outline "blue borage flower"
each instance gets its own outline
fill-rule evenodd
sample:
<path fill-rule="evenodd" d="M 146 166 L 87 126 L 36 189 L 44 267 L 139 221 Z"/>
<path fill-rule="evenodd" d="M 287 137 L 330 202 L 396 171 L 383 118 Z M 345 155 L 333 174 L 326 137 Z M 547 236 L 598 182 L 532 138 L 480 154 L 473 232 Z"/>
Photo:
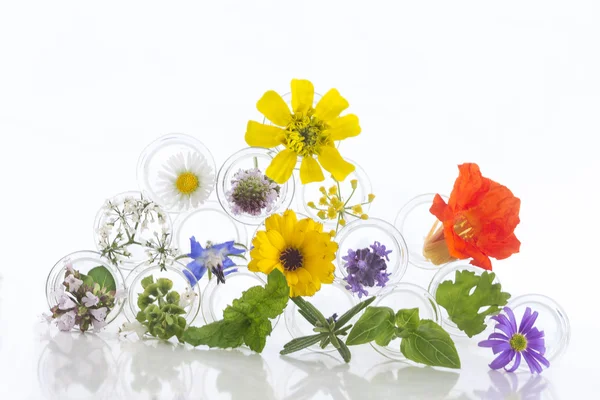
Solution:
<path fill-rule="evenodd" d="M 207 243 L 205 248 L 192 236 L 190 239 L 191 252 L 187 255 L 194 260 L 186 265 L 189 271 L 183 271 L 192 286 L 196 285 L 201 278 L 208 272 L 210 278 L 214 273 L 219 283 L 225 283 L 225 276 L 238 270 L 234 268 L 236 264 L 229 258 L 235 256 L 239 256 L 247 250 L 236 248 L 235 241 L 230 241 L 218 244 Z"/>
<path fill-rule="evenodd" d="M 367 248 L 356 250 L 349 249 L 347 255 L 342 258 L 346 262 L 345 267 L 348 274 L 344 279 L 348 284 L 345 288 L 359 295 L 357 297 L 368 296 L 368 291 L 363 287 L 373 287 L 375 286 L 384 287 L 388 281 L 391 274 L 387 272 L 387 265 L 386 261 L 390 261 L 388 256 L 393 250 L 386 250 L 386 246 L 375 240 L 374 244 Z"/>

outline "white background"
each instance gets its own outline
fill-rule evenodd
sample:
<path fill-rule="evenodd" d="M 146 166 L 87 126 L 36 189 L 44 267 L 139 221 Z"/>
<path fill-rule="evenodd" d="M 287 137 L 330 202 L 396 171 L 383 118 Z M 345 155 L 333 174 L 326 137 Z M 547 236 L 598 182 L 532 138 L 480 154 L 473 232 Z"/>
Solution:
<path fill-rule="evenodd" d="M 243 137 L 247 120 L 258 117 L 254 105 L 266 89 L 287 92 L 291 77 L 311 79 L 319 93 L 337 87 L 360 118 L 363 134 L 344 143 L 343 154 L 359 162 L 370 176 L 378 197 L 370 214 L 392 220 L 403 203 L 421 192 L 449 192 L 460 162 L 478 162 L 484 174 L 508 186 L 523 202 L 517 235 L 523 243 L 521 253 L 494 265 L 507 290 L 515 295 L 534 292 L 548 294 L 565 307 L 572 322 L 572 343 L 566 355 L 543 374 L 546 398 L 590 398 L 599 374 L 597 333 L 600 328 L 597 313 L 599 214 L 600 54 L 598 50 L 600 4 L 596 1 L 322 1 L 104 2 L 3 2 L 0 6 L 0 161 L 2 201 L 0 315 L 0 386 L 5 397 L 37 399 L 76 386 L 81 367 L 76 358 L 64 377 L 37 367 L 49 339 L 35 321 L 45 309 L 44 284 L 49 269 L 61 256 L 76 250 L 93 248 L 91 221 L 105 198 L 136 187 L 135 168 L 138 155 L 145 145 L 164 133 L 181 132 L 196 136 L 212 150 L 218 164 L 245 144 Z M 292 397 L 293 383 L 304 377 L 315 398 L 429 397 L 476 398 L 495 384 L 488 374 L 489 352 L 463 358 L 461 375 L 410 370 L 395 382 L 372 381 L 366 371 L 386 360 L 367 347 L 355 350 L 350 370 L 325 356 L 302 356 L 297 363 L 282 360 L 277 353 L 289 336 L 280 323 L 261 358 L 218 352 L 190 353 L 180 350 L 129 351 L 115 340 L 115 325 L 105 334 L 111 361 L 133 353 L 141 365 L 167 366 L 180 362 L 189 370 L 194 388 L 176 398 L 200 398 L 204 392 L 227 398 L 311 398 L 311 392 Z M 103 394 L 150 398 L 120 380 L 112 366 Z M 168 373 L 164 372 L 163 392 L 157 398 L 170 398 Z M 74 344 L 81 354 L 92 346 L 77 340 Z M 527 375 L 518 377 L 520 384 L 527 383 Z"/>

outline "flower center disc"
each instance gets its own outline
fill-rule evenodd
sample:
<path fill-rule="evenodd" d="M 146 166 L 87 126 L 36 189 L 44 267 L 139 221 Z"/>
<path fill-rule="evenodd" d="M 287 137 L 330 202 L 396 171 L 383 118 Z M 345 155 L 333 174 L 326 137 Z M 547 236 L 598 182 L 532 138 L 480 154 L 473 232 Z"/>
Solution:
<path fill-rule="evenodd" d="M 301 267 L 303 263 L 303 257 L 301 253 L 298 249 L 294 248 L 288 248 L 281 252 L 280 257 L 280 261 L 284 267 L 288 271 L 293 271 Z"/>
<path fill-rule="evenodd" d="M 178 191 L 183 194 L 188 195 L 192 194 L 199 186 L 199 181 L 196 175 L 195 175 L 190 172 L 184 172 L 178 176 L 175 184 Z"/>
<path fill-rule="evenodd" d="M 474 229 L 465 216 L 461 216 L 455 220 L 454 229 L 457 235 L 461 237 L 462 239 L 467 240 L 473 237 L 475 233 Z"/>
<path fill-rule="evenodd" d="M 310 111 L 308 115 L 294 114 L 292 120 L 287 127 L 286 142 L 287 148 L 302 156 L 309 156 L 317 154 L 321 146 L 327 144 L 329 135 L 322 132 L 326 129 L 325 124 L 312 115 Z"/>
<path fill-rule="evenodd" d="M 525 336 L 521 334 L 514 334 L 510 340 L 510 345 L 515 351 L 520 352 L 526 349 L 527 347 L 527 340 Z"/>

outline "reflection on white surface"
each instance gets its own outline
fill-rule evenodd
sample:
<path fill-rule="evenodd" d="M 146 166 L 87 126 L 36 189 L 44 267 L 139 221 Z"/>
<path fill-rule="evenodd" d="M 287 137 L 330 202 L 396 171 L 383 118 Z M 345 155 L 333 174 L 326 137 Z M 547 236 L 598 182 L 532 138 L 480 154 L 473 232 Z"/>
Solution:
<path fill-rule="evenodd" d="M 116 373 L 116 364 L 107 343 L 96 335 L 89 334 L 57 332 L 56 336 L 52 337 L 48 334 L 49 341 L 44 348 L 39 359 L 38 368 L 38 377 L 40 386 L 48 399 L 97 399 L 114 398 L 114 388 Z"/>
<path fill-rule="evenodd" d="M 557 398 L 553 394 L 550 383 L 541 375 L 532 375 L 528 373 L 517 374 L 513 374 L 496 371 L 490 371 L 488 374 L 491 381 L 491 385 L 487 391 L 475 391 L 474 393 L 477 399 L 488 400 L 499 400 L 510 399 L 531 400 L 553 399 Z"/>

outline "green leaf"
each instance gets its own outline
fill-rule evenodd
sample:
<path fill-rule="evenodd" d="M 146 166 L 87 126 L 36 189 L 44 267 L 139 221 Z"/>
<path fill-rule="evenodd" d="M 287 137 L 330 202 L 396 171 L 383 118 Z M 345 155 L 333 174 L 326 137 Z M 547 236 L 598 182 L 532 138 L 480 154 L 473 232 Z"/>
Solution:
<path fill-rule="evenodd" d="M 461 368 L 460 359 L 454 344 L 448 333 L 440 326 L 430 320 L 421 320 L 419 325 L 416 330 L 409 332 L 408 337 L 402 339 L 400 348 L 402 353 L 406 358 L 419 363 L 431 366 L 437 366 L 451 368 Z"/>
<path fill-rule="evenodd" d="M 146 277 L 141 280 L 141 284 L 143 289 L 146 289 L 147 286 L 154 283 L 154 280 L 152 275 Z"/>
<path fill-rule="evenodd" d="M 171 290 L 173 286 L 173 282 L 169 279 L 165 278 L 161 278 L 157 279 L 156 284 L 158 288 L 163 296 L 167 295 L 170 290 Z"/>
<path fill-rule="evenodd" d="M 351 353 L 349 349 L 343 341 L 339 340 L 340 346 L 338 349 L 339 354 L 342 356 L 343 360 L 347 363 L 349 363 L 351 359 Z"/>
<path fill-rule="evenodd" d="M 140 309 L 143 310 L 148 306 L 154 303 L 155 299 L 147 295 L 143 294 L 139 294 L 138 297 L 137 304 Z"/>
<path fill-rule="evenodd" d="M 280 351 L 280 355 L 284 355 L 296 352 L 311 346 L 317 343 L 326 341 L 329 343 L 328 339 L 329 335 L 322 333 L 298 338 L 292 340 L 284 345 L 284 349 Z"/>
<path fill-rule="evenodd" d="M 411 309 L 403 309 L 399 310 L 396 314 L 395 319 L 396 326 L 402 330 L 407 330 L 411 331 L 416 330 L 420 322 L 419 309 L 417 308 L 413 308 Z"/>
<path fill-rule="evenodd" d="M 83 274 L 80 273 L 80 278 L 86 286 L 91 287 L 95 286 L 94 285 L 94 281 L 90 276 Z"/>
<path fill-rule="evenodd" d="M 172 291 L 168 293 L 166 297 L 166 300 L 168 303 L 178 305 L 180 301 L 180 295 L 176 291 Z"/>
<path fill-rule="evenodd" d="M 358 345 L 368 343 L 379 338 L 386 338 L 390 336 L 390 332 L 394 333 L 394 325 L 395 315 L 393 310 L 388 307 L 368 307 L 365 312 L 356 323 L 350 332 L 346 341 L 346 345 Z"/>
<path fill-rule="evenodd" d="M 102 266 L 98 266 L 93 268 L 88 272 L 87 276 L 89 276 L 95 283 L 99 284 L 101 288 L 105 288 L 108 291 L 116 291 L 116 283 L 114 278 L 112 274 L 106 267 Z"/>
<path fill-rule="evenodd" d="M 244 335 L 249 326 L 249 321 L 233 321 L 222 320 L 200 327 L 188 327 L 185 331 L 182 338 L 185 342 L 195 347 L 201 345 L 205 345 L 214 348 L 235 348 L 241 346 L 244 341 Z"/>
<path fill-rule="evenodd" d="M 260 354 L 264 348 L 266 344 L 266 337 L 269 336 L 272 330 L 272 325 L 270 320 L 266 319 L 259 322 L 252 322 L 248 329 L 246 331 L 244 335 L 244 341 L 247 346 L 252 350 Z"/>
<path fill-rule="evenodd" d="M 376 298 L 375 296 L 363 301 L 350 309 L 339 318 L 337 319 L 336 326 L 339 327 L 343 327 L 347 323 L 357 314 L 372 303 Z"/>
<path fill-rule="evenodd" d="M 302 297 L 298 296 L 290 299 L 298 306 L 299 311 L 301 310 L 305 312 L 309 316 L 310 320 L 306 319 L 314 326 L 318 324 L 324 327 L 324 326 L 328 326 L 327 320 L 320 311 L 309 302 Z"/>
<path fill-rule="evenodd" d="M 389 344 L 396 336 L 396 328 L 391 321 L 386 321 L 385 324 L 387 325 L 387 329 L 381 334 L 377 337 L 375 339 L 375 343 L 380 346 L 384 347 L 389 345 Z"/>
<path fill-rule="evenodd" d="M 502 292 L 500 283 L 492 284 L 496 274 L 485 271 L 479 276 L 471 271 L 456 271 L 455 282 L 447 281 L 440 284 L 436 292 L 436 300 L 438 304 L 446 309 L 451 320 L 470 337 L 480 333 L 486 329 L 485 317 L 496 314 L 500 311 L 502 306 L 506 305 L 510 297 L 510 293 Z M 479 309 L 490 306 L 485 311 Z"/>

